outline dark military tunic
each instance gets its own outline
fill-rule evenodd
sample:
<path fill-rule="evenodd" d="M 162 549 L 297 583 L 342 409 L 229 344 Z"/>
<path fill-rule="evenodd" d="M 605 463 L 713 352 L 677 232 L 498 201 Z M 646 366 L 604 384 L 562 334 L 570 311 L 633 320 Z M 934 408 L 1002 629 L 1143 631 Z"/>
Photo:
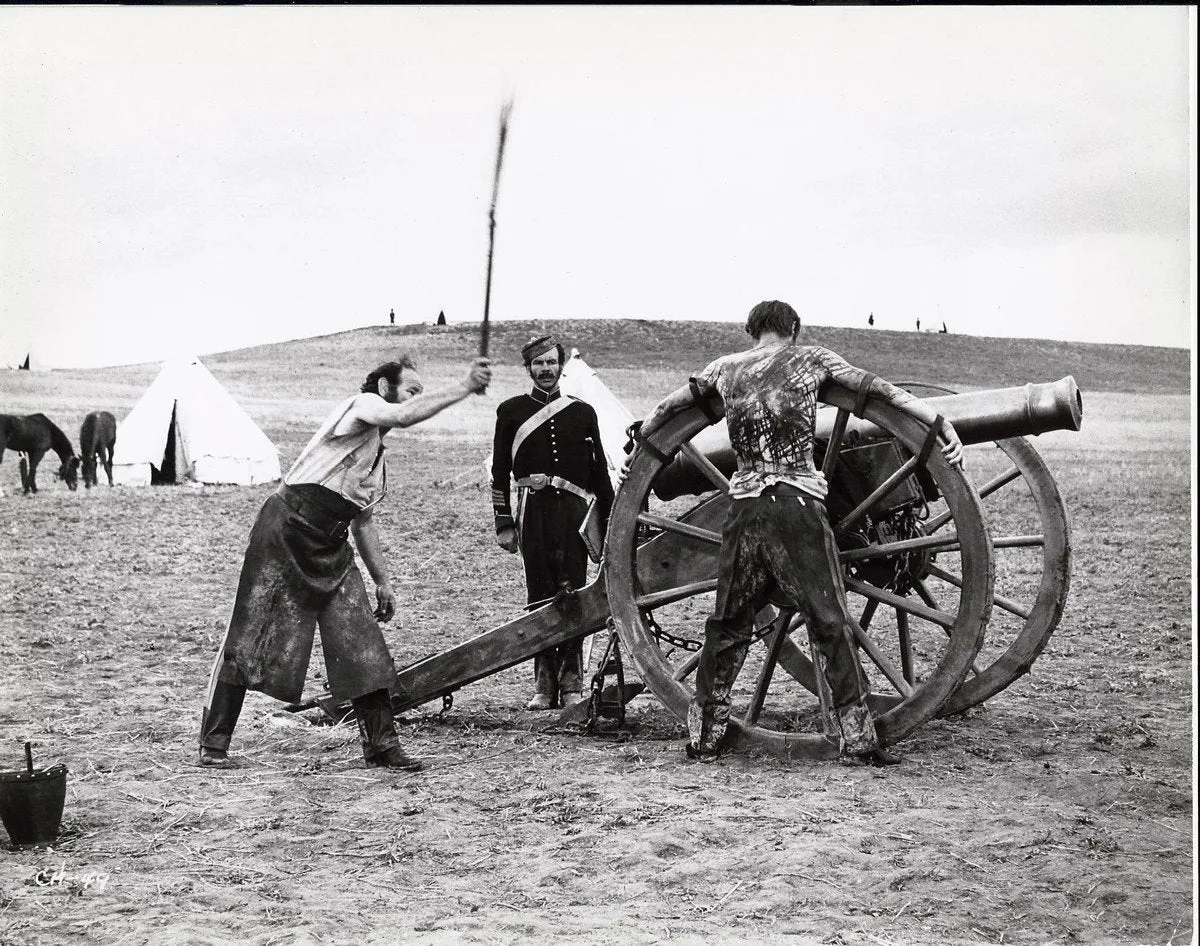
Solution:
<path fill-rule="evenodd" d="M 496 529 L 516 528 L 525 568 L 528 602 L 548 600 L 565 587 L 576 590 L 586 582 L 587 551 L 578 533 L 588 502 L 579 492 L 595 496 L 602 523 L 606 523 L 614 498 L 594 408 L 568 395 L 569 403 L 525 437 L 513 456 L 514 440 L 522 425 L 543 408 L 563 397 L 557 390 L 547 393 L 536 387 L 531 392 L 504 401 L 498 406 L 492 465 L 492 497 Z M 581 691 L 581 639 L 541 653 L 535 662 L 538 690 L 554 698 L 557 693 Z M 548 481 L 540 488 L 519 485 L 532 479 Z M 518 483 L 514 505 L 513 482 Z M 550 483 L 556 477 L 563 486 Z"/>

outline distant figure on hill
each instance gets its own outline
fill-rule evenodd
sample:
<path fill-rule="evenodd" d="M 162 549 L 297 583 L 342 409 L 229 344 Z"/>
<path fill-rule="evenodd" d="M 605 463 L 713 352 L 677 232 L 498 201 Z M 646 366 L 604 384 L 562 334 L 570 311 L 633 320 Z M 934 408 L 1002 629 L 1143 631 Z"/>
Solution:
<path fill-rule="evenodd" d="M 445 326 L 447 323 L 445 314 L 444 310 L 439 312 L 439 315 L 436 324 L 440 326 Z"/>
<path fill-rule="evenodd" d="M 921 329 L 921 323 L 919 317 L 916 320 L 916 329 L 919 333 Z"/>
<path fill-rule="evenodd" d="M 868 323 L 869 326 L 873 327 L 874 323 L 874 321 L 873 312 L 869 314 Z"/>
<path fill-rule="evenodd" d="M 943 320 L 942 327 L 939 333 L 942 334 L 948 334 L 948 330 L 945 322 Z"/>
<path fill-rule="evenodd" d="M 395 324 L 395 317 L 394 308 L 390 310 L 389 315 L 390 324 L 393 325 Z"/>

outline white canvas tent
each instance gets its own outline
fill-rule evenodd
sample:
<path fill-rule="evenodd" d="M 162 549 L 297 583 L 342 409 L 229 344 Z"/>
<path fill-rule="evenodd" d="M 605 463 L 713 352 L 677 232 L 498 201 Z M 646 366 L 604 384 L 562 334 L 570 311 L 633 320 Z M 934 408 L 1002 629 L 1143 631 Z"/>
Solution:
<path fill-rule="evenodd" d="M 113 478 L 116 485 L 147 485 L 153 483 L 190 481 L 198 483 L 250 485 L 278 480 L 281 475 L 277 448 L 197 358 L 168 362 L 128 415 L 119 425 L 113 461 Z"/>
<path fill-rule="evenodd" d="M 32 356 L 29 343 L 24 339 L 0 333 L 0 368 L 16 369 L 23 368 L 35 368 L 40 367 Z"/>
<path fill-rule="evenodd" d="M 617 485 L 617 477 L 625 458 L 624 447 L 627 440 L 627 429 L 635 420 L 632 414 L 617 398 L 579 354 L 577 349 L 572 349 L 561 376 L 559 384 L 561 393 L 578 398 L 591 406 L 597 414 L 602 444 L 609 467 L 609 473 L 615 489 Z"/>

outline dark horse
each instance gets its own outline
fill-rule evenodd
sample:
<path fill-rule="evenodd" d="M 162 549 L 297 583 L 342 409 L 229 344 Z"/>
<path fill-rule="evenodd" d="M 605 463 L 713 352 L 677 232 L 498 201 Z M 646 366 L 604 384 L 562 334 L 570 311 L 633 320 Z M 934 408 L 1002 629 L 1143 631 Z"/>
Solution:
<path fill-rule="evenodd" d="M 20 462 L 23 493 L 38 492 L 35 478 L 38 465 L 47 451 L 53 449 L 59 456 L 61 465 L 55 475 L 66 482 L 69 489 L 73 491 L 77 488 L 77 478 L 80 459 L 76 456 L 69 438 L 43 414 L 38 413 L 25 416 L 0 414 L 0 462 L 6 448 L 24 455 Z"/>
<path fill-rule="evenodd" d="M 116 439 L 116 421 L 111 413 L 101 411 L 89 413 L 84 420 L 80 432 L 80 450 L 84 485 L 88 488 L 98 484 L 97 471 L 97 456 L 106 472 L 109 487 L 113 486 L 112 465 L 113 455 Z"/>

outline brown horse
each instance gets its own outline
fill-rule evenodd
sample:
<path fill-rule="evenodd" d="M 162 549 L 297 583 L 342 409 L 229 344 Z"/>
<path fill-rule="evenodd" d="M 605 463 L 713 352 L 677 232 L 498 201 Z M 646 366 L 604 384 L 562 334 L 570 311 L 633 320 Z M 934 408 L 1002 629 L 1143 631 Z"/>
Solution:
<path fill-rule="evenodd" d="M 80 451 L 82 458 L 83 481 L 86 489 L 98 484 L 97 471 L 97 456 L 105 471 L 109 486 L 113 486 L 112 466 L 113 452 L 116 440 L 116 421 L 111 413 L 101 411 L 89 413 L 84 419 L 80 433 Z"/>
<path fill-rule="evenodd" d="M 42 413 L 23 416 L 0 414 L 0 462 L 7 447 L 23 455 L 20 464 L 23 493 L 37 493 L 36 474 L 38 465 L 47 451 L 53 448 L 62 463 L 55 476 L 65 481 L 69 489 L 73 491 L 77 488 L 77 478 L 80 459 L 76 456 L 70 439 Z"/>

